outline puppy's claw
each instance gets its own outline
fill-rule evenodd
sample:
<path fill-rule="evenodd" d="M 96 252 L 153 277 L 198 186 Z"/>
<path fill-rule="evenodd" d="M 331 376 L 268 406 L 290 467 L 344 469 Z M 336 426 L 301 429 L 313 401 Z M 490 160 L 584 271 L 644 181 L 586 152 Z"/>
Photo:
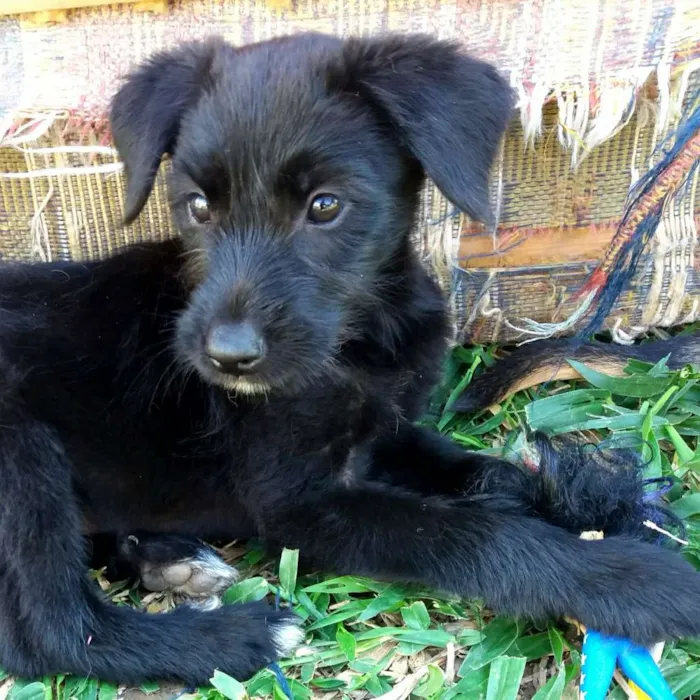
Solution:
<path fill-rule="evenodd" d="M 218 609 L 222 606 L 222 601 L 218 596 L 214 595 L 211 597 L 189 602 L 185 604 L 191 608 L 202 612 L 206 612 Z"/>

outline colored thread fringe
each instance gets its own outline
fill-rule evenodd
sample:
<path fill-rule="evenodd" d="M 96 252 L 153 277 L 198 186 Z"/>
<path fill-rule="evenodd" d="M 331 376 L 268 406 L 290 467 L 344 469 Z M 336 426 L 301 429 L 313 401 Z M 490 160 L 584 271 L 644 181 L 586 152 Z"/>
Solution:
<path fill-rule="evenodd" d="M 677 130 L 664 141 L 660 148 L 668 148 L 659 162 L 644 175 L 633 187 L 627 199 L 626 211 L 608 250 L 586 282 L 576 294 L 574 299 L 586 299 L 593 293 L 592 315 L 579 335 L 586 338 L 601 329 L 605 320 L 622 292 L 626 289 L 636 270 L 643 250 L 656 231 L 665 206 L 671 197 L 694 172 L 700 158 L 700 89 L 692 102 L 697 105 L 686 119 L 682 120 Z"/>

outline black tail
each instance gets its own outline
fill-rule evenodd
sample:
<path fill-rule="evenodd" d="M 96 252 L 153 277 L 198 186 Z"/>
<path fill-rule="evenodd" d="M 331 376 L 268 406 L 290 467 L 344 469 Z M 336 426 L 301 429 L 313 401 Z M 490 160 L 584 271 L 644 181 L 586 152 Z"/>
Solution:
<path fill-rule="evenodd" d="M 655 363 L 669 355 L 668 366 L 675 369 L 691 364 L 700 365 L 700 335 L 691 335 L 627 346 L 600 342 L 584 342 L 574 339 L 539 341 L 522 346 L 475 379 L 450 408 L 459 412 L 475 412 L 500 402 L 515 392 L 546 382 L 579 378 L 580 374 L 566 361 L 572 359 L 583 363 L 600 372 L 613 376 L 622 376 L 628 360 L 635 359 Z"/>

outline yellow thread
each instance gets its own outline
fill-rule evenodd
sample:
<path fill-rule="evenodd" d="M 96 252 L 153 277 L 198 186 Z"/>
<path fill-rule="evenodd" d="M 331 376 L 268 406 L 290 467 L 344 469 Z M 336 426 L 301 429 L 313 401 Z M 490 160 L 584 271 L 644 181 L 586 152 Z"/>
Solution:
<path fill-rule="evenodd" d="M 650 696 L 649 696 L 637 686 L 631 679 L 628 683 L 629 688 L 635 697 L 639 700 L 651 700 Z"/>

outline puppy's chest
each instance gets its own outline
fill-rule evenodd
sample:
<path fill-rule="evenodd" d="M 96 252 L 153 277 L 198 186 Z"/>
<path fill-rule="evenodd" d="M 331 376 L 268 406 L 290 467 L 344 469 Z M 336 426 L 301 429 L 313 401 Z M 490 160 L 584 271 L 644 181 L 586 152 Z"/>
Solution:
<path fill-rule="evenodd" d="M 302 441 L 296 441 L 296 453 L 299 472 L 304 472 L 310 482 L 343 487 L 352 487 L 364 478 L 369 469 L 369 455 L 373 439 L 388 419 L 381 407 L 365 397 L 361 397 L 338 405 L 333 412 L 326 415 L 324 420 L 319 419 L 306 425 L 305 429 L 297 431 L 299 436 L 304 435 Z"/>

